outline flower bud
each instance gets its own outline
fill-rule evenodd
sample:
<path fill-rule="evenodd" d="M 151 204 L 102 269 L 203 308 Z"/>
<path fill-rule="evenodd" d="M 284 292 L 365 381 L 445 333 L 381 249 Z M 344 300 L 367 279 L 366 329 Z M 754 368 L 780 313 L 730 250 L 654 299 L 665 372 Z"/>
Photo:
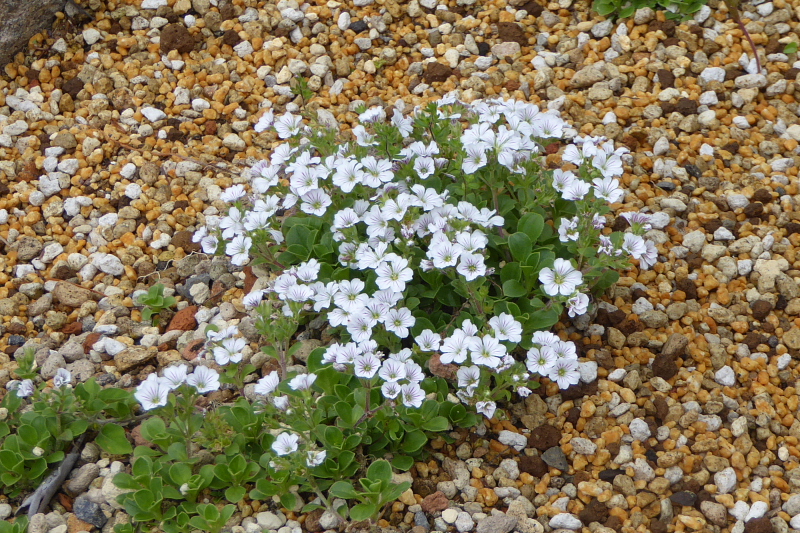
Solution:
<path fill-rule="evenodd" d="M 32 450 L 33 455 L 40 457 L 44 454 L 45 450 L 40 447 L 36 446 L 38 447 L 34 447 Z"/>

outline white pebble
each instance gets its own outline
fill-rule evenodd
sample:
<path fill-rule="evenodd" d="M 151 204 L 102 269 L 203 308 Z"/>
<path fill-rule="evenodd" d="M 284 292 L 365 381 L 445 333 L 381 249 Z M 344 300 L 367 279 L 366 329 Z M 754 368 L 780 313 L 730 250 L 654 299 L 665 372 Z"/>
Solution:
<path fill-rule="evenodd" d="M 575 515 L 568 513 L 559 513 L 552 517 L 549 522 L 549 526 L 554 529 L 564 529 L 577 530 L 582 528 L 582 522 Z"/>
<path fill-rule="evenodd" d="M 631 421 L 629 425 L 630 433 L 634 440 L 645 441 L 650 437 L 651 433 L 650 429 L 647 423 L 641 418 L 638 418 Z"/>
<path fill-rule="evenodd" d="M 121 169 L 120 173 L 123 177 L 127 179 L 131 179 L 135 175 L 137 168 L 134 163 L 128 163 Z"/>
<path fill-rule="evenodd" d="M 734 370 L 730 366 L 726 365 L 719 369 L 715 374 L 715 381 L 719 384 L 723 386 L 728 386 L 730 387 L 736 385 L 736 378 Z"/>
<path fill-rule="evenodd" d="M 761 518 L 765 514 L 768 509 L 768 503 L 761 501 L 755 501 L 751 506 L 749 511 L 746 516 L 744 520 L 746 522 L 752 519 Z"/>
<path fill-rule="evenodd" d="M 728 467 L 714 475 L 714 482 L 720 494 L 726 494 L 732 492 L 735 488 L 737 484 L 737 478 L 736 473 L 732 467 Z"/>
<path fill-rule="evenodd" d="M 157 9 L 168 4 L 167 0 L 143 0 L 141 6 L 142 9 Z"/>
<path fill-rule="evenodd" d="M 141 110 L 141 112 L 149 121 L 154 122 L 165 119 L 167 115 L 162 111 L 156 108 L 150 107 L 146 107 Z"/>
<path fill-rule="evenodd" d="M 501 443 L 512 447 L 519 451 L 523 450 L 527 445 L 527 438 L 523 435 L 508 430 L 504 430 L 499 433 L 498 439 Z"/>
<path fill-rule="evenodd" d="M 136 183 L 131 183 L 126 187 L 125 192 L 125 196 L 133 200 L 138 199 L 142 192 L 142 189 L 140 185 Z"/>

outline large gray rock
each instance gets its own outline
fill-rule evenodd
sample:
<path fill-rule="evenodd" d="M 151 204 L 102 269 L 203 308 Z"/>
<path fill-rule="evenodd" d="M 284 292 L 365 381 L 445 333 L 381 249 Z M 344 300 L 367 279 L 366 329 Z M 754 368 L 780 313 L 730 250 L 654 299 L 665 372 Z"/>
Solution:
<path fill-rule="evenodd" d="M 56 12 L 63 11 L 66 0 L 0 0 L 0 67 L 4 66 L 11 61 L 16 53 L 24 50 L 30 38 L 45 29 L 52 26 Z"/>

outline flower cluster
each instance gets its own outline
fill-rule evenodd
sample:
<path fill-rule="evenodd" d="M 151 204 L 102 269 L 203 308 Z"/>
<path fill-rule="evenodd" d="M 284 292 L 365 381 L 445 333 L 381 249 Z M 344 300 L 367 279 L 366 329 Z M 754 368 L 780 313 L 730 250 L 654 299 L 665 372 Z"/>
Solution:
<path fill-rule="evenodd" d="M 134 396 L 141 404 L 145 410 L 149 410 L 167 405 L 169 393 L 184 384 L 194 387 L 198 393 L 202 394 L 219 390 L 220 386 L 219 375 L 215 370 L 205 366 L 197 366 L 190 375 L 186 364 L 167 367 L 160 378 L 156 373 L 151 374 L 137 386 Z"/>
<path fill-rule="evenodd" d="M 324 154 L 300 118 L 289 113 L 276 118 L 271 110 L 257 121 L 257 132 L 273 127 L 281 139 L 302 139 L 276 147 L 268 160 L 260 161 L 250 168 L 251 193 L 239 184 L 224 190 L 221 199 L 231 204 L 226 216 L 207 217 L 209 226 L 198 229 L 194 237 L 207 253 L 223 250 L 237 266 L 278 244 L 299 247 L 277 213 L 290 209 L 296 216 L 322 219 L 330 232 L 328 239 L 338 254 L 321 277 L 322 260 L 310 257 L 286 267 L 266 289 L 256 289 L 244 297 L 246 307 L 264 309 L 263 298 L 274 295 L 281 303 L 284 317 L 298 317 L 302 311 L 324 313 L 329 325 L 342 328 L 345 340 L 327 347 L 323 360 L 364 380 L 378 379 L 385 400 L 417 408 L 425 397 L 420 384 L 425 376 L 419 361 L 437 354 L 443 364 L 457 365 L 458 396 L 491 417 L 495 407 L 486 394 L 477 394 L 479 384 L 489 389 L 491 376 L 511 372 L 513 387 L 520 395 L 530 394 L 528 371 L 549 377 L 562 388 L 576 383 L 577 362 L 573 343 L 536 336 L 525 365 L 511 355 L 529 331 L 514 315 L 502 312 L 464 319 L 452 332 L 419 328 L 420 315 L 408 301 L 425 273 L 440 273 L 446 282 L 464 288 L 479 309 L 482 280 L 502 267 L 490 250 L 492 238 L 505 232 L 506 219 L 500 215 L 498 199 L 482 207 L 480 196 L 466 195 L 467 185 L 485 183 L 492 191 L 491 179 L 527 180 L 546 139 L 561 138 L 571 128 L 555 113 L 525 102 L 489 100 L 466 104 L 449 95 L 435 104 L 431 120 L 447 124 L 471 122 L 454 140 L 456 149 L 428 136 L 420 139 L 421 110 L 406 118 L 397 108 L 388 123 L 386 110 L 374 107 L 361 113 L 361 124 L 353 129 L 354 143 L 341 143 Z M 541 198 L 527 196 L 529 202 L 565 200 L 577 206 L 570 215 L 556 219 L 557 238 L 574 258 L 575 251 L 592 245 L 607 257 L 633 256 L 645 269 L 657 260 L 656 248 L 642 237 L 647 220 L 630 215 L 632 231 L 620 243 L 603 234 L 605 219 L 597 205 L 620 202 L 625 194 L 619 183 L 625 150 L 602 138 L 585 137 L 566 147 L 562 160 L 579 168 L 540 173 L 549 180 L 532 184 Z M 590 302 L 585 262 L 557 258 L 537 269 L 538 293 L 556 305 L 564 305 L 571 317 L 586 313 Z M 216 339 L 212 353 L 218 364 L 241 361 L 244 341 L 229 336 Z M 256 389 L 262 394 L 274 393 L 279 382 L 277 373 L 261 379 Z M 412 336 L 412 328 L 417 333 L 410 348 L 386 349 Z M 330 278 L 331 269 L 350 274 Z M 279 396 L 272 400 L 279 407 L 286 402 Z M 466 176 L 462 188 L 455 175 Z M 428 122 L 422 132 L 434 130 Z"/>
<path fill-rule="evenodd" d="M 8 387 L 9 390 L 14 390 L 17 396 L 21 398 L 26 398 L 32 396 L 35 391 L 35 385 L 31 379 L 25 379 L 20 381 L 13 381 L 9 382 Z M 66 368 L 59 368 L 53 378 L 53 385 L 55 389 L 59 389 L 70 384 L 72 381 L 72 375 Z"/>

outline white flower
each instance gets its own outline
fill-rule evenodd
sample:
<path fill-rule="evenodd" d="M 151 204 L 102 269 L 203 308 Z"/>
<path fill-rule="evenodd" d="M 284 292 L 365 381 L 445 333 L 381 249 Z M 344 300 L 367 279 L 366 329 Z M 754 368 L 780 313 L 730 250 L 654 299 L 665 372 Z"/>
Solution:
<path fill-rule="evenodd" d="M 432 260 L 435 267 L 441 269 L 456 265 L 463 250 L 461 245 L 452 243 L 449 241 L 441 241 L 430 247 L 426 255 Z"/>
<path fill-rule="evenodd" d="M 303 212 L 317 216 L 322 216 L 325 214 L 327 207 L 331 205 L 332 201 L 330 197 L 322 189 L 312 189 L 301 196 L 301 203 L 300 208 Z"/>
<path fill-rule="evenodd" d="M 242 302 L 245 307 L 252 308 L 259 306 L 263 299 L 265 292 L 264 290 L 256 290 L 252 291 L 243 297 Z"/>
<path fill-rule="evenodd" d="M 293 193 L 301 197 L 309 191 L 317 189 L 318 185 L 318 173 L 314 168 L 306 166 L 301 166 L 295 168 L 295 169 L 290 180 L 290 188 Z"/>
<path fill-rule="evenodd" d="M 277 436 L 276 440 L 272 443 L 272 449 L 280 456 L 285 456 L 297 451 L 298 447 L 299 436 L 293 433 L 283 432 Z"/>
<path fill-rule="evenodd" d="M 430 352 L 438 350 L 441 342 L 441 336 L 429 329 L 425 329 L 414 339 L 422 351 Z"/>
<path fill-rule="evenodd" d="M 407 282 L 413 278 L 413 272 L 408 266 L 409 263 L 407 259 L 399 257 L 391 261 L 382 263 L 375 271 L 377 275 L 376 284 L 380 289 L 389 290 L 396 292 L 404 292 Z"/>
<path fill-rule="evenodd" d="M 255 125 L 254 129 L 258 134 L 266 130 L 272 126 L 274 122 L 274 113 L 272 109 L 269 109 L 265 114 L 261 116 Z"/>
<path fill-rule="evenodd" d="M 59 368 L 56 373 L 53 379 L 55 389 L 57 389 L 63 386 L 71 383 L 72 379 L 71 373 L 67 369 L 63 368 Z"/>
<path fill-rule="evenodd" d="M 363 313 L 363 309 L 357 314 L 350 317 L 346 325 L 346 329 L 351 336 L 353 341 L 358 342 L 364 342 L 370 339 L 372 335 L 372 329 L 374 322 L 367 314 Z"/>
<path fill-rule="evenodd" d="M 401 393 L 401 387 L 400 383 L 387 381 L 382 384 L 381 389 L 383 396 L 387 399 L 393 400 Z"/>
<path fill-rule="evenodd" d="M 489 335 L 485 335 L 480 338 L 473 338 L 470 348 L 469 356 L 474 364 L 484 366 L 491 368 L 497 368 L 501 363 L 502 359 L 506 353 L 506 347 L 500 343 L 497 339 Z"/>
<path fill-rule="evenodd" d="M 179 387 L 186 381 L 187 377 L 188 366 L 184 364 L 172 366 L 165 369 L 163 373 L 163 377 L 171 390 L 177 389 Z"/>
<path fill-rule="evenodd" d="M 246 195 L 246 192 L 243 185 L 238 184 L 230 187 L 226 188 L 226 190 L 220 194 L 220 199 L 227 203 L 232 203 L 242 198 Z"/>
<path fill-rule="evenodd" d="M 339 290 L 333 296 L 334 303 L 341 308 L 351 313 L 358 311 L 361 308 L 369 301 L 369 295 L 361 293 L 365 286 L 364 282 L 359 279 L 346 280 L 339 283 Z"/>
<path fill-rule="evenodd" d="M 476 410 L 479 414 L 483 414 L 488 419 L 492 418 L 496 410 L 496 406 L 495 402 L 491 401 L 477 401 L 476 404 Z"/>
<path fill-rule="evenodd" d="M 578 229 L 579 220 L 578 217 L 573 217 L 572 219 L 562 218 L 558 229 L 559 237 L 560 242 L 577 241 L 580 236 Z"/>
<path fill-rule="evenodd" d="M 280 411 L 286 411 L 289 406 L 290 400 L 288 396 L 277 396 L 273 398 L 273 406 Z"/>
<path fill-rule="evenodd" d="M 354 159 L 350 158 L 341 160 L 332 179 L 333 184 L 340 188 L 342 192 L 350 193 L 356 185 L 362 182 L 364 173 L 359 162 Z"/>
<path fill-rule="evenodd" d="M 521 341 L 522 325 L 511 315 L 507 313 L 502 313 L 498 316 L 492 317 L 489 321 L 489 325 L 493 328 L 495 338 L 500 341 L 504 341 L 505 340 L 513 343 L 517 343 Z"/>
<path fill-rule="evenodd" d="M 578 293 L 574 296 L 568 300 L 568 314 L 570 317 L 574 317 L 585 314 L 587 312 L 589 303 L 589 298 L 587 294 L 582 293 Z"/>
<path fill-rule="evenodd" d="M 430 176 L 435 172 L 435 163 L 433 157 L 417 157 L 414 162 L 413 168 L 417 173 L 420 179 L 426 179 Z"/>
<path fill-rule="evenodd" d="M 362 180 L 365 185 L 374 188 L 378 188 L 381 184 L 389 182 L 393 180 L 394 174 L 391 161 L 384 159 L 377 159 L 372 156 L 366 156 L 361 161 L 364 173 Z"/>
<path fill-rule="evenodd" d="M 472 231 L 462 231 L 456 234 L 455 239 L 457 244 L 459 244 L 465 252 L 473 253 L 486 247 L 488 243 L 488 238 L 483 231 L 476 229 Z"/>
<path fill-rule="evenodd" d="M 364 147 L 377 145 L 378 143 L 374 136 L 367 132 L 363 125 L 358 125 L 352 129 L 352 133 L 356 138 L 356 143 L 360 146 Z"/>
<path fill-rule="evenodd" d="M 487 164 L 488 159 L 486 153 L 486 149 L 485 145 L 479 144 L 470 144 L 465 146 L 466 155 L 462 161 L 462 171 L 466 174 L 472 174 Z"/>
<path fill-rule="evenodd" d="M 646 252 L 639 257 L 640 267 L 641 269 L 645 270 L 649 268 L 655 264 L 658 258 L 658 251 L 654 243 L 649 240 L 645 240 Z"/>
<path fill-rule="evenodd" d="M 218 372 L 208 367 L 202 366 L 197 366 L 193 373 L 187 377 L 186 383 L 191 386 L 194 386 L 197 390 L 201 394 L 218 390 L 220 385 Z"/>
<path fill-rule="evenodd" d="M 525 398 L 532 394 L 532 390 L 531 389 L 527 387 L 521 386 L 516 389 L 517 394 L 521 397 Z"/>
<path fill-rule="evenodd" d="M 312 373 L 305 374 L 299 374 L 289 381 L 289 387 L 293 390 L 297 391 L 301 391 L 309 389 L 312 385 L 316 379 L 316 374 Z"/>
<path fill-rule="evenodd" d="M 368 123 L 381 122 L 385 121 L 386 117 L 385 111 L 382 107 L 378 106 L 373 106 L 368 109 L 359 115 L 359 121 Z"/>
<path fill-rule="evenodd" d="M 351 227 L 357 224 L 360 220 L 360 218 L 352 208 L 346 208 L 339 211 L 334 215 L 334 219 L 332 227 L 332 231 L 339 230 Z"/>
<path fill-rule="evenodd" d="M 578 362 L 575 360 L 567 358 L 561 358 L 556 361 L 547 377 L 552 381 L 556 382 L 561 389 L 565 389 L 572 385 L 577 384 L 580 379 L 580 373 L 578 370 Z"/>
<path fill-rule="evenodd" d="M 400 395 L 402 403 L 407 407 L 419 408 L 424 400 L 425 396 L 424 392 L 417 383 L 412 383 L 400 386 Z"/>
<path fill-rule="evenodd" d="M 561 339 L 556 335 L 548 331 L 538 331 L 533 334 L 532 339 L 532 343 L 540 347 L 547 346 L 552 346 Z"/>
<path fill-rule="evenodd" d="M 626 252 L 636 259 L 639 259 L 648 252 L 644 237 L 630 233 L 625 233 L 622 248 Z"/>
<path fill-rule="evenodd" d="M 34 392 L 34 385 L 32 379 L 26 379 L 18 383 L 16 388 L 16 392 L 17 396 L 21 398 L 25 398 L 31 396 Z M 137 399 L 140 398 L 136 395 Z"/>
<path fill-rule="evenodd" d="M 619 181 L 612 177 L 606 177 L 604 178 L 595 178 L 592 182 L 594 186 L 595 196 L 611 203 L 616 203 L 623 199 L 625 194 L 623 190 L 619 186 Z"/>
<path fill-rule="evenodd" d="M 252 244 L 252 240 L 250 237 L 242 235 L 238 235 L 233 238 L 233 240 L 226 245 L 226 254 L 231 256 L 231 263 L 237 266 L 243 265 L 249 258 L 249 251 Z"/>
<path fill-rule="evenodd" d="M 325 461 L 327 452 L 324 450 L 311 450 L 307 452 L 306 465 L 311 468 L 321 465 Z"/>
<path fill-rule="evenodd" d="M 377 356 L 371 353 L 369 353 L 356 357 L 354 361 L 354 371 L 356 376 L 360 378 L 371 379 L 378 371 L 381 367 L 381 361 Z"/>
<path fill-rule="evenodd" d="M 391 121 L 401 134 L 404 139 L 413 131 L 413 119 L 410 117 L 407 118 L 402 115 L 402 113 L 395 108 Z"/>
<path fill-rule="evenodd" d="M 527 353 L 526 365 L 529 371 L 543 376 L 548 374 L 555 364 L 557 357 L 553 349 L 548 346 L 544 346 L 540 348 L 531 348 Z"/>
<path fill-rule="evenodd" d="M 404 307 L 399 309 L 390 309 L 384 324 L 386 330 L 394 333 L 401 338 L 406 338 L 409 334 L 409 328 L 413 326 L 416 320 L 408 309 Z"/>
<path fill-rule="evenodd" d="M 465 277 L 468 282 L 486 274 L 486 269 L 483 256 L 478 254 L 466 253 L 462 253 L 459 257 L 459 263 L 456 269 L 458 273 Z"/>
<path fill-rule="evenodd" d="M 578 357 L 576 348 L 574 343 L 570 341 L 563 341 L 559 340 L 550 345 L 550 346 L 558 359 L 569 359 L 577 361 Z"/>
<path fill-rule="evenodd" d="M 246 346 L 246 341 L 242 338 L 227 338 L 222 341 L 222 345 L 214 348 L 212 353 L 213 353 L 216 363 L 223 366 L 229 363 L 229 362 L 236 363 L 240 362 L 243 356 L 242 351 Z"/>
<path fill-rule="evenodd" d="M 569 171 L 565 171 L 561 169 L 555 169 L 553 175 L 553 182 L 552 184 L 555 190 L 562 194 L 565 190 L 571 183 L 577 179 L 573 173 Z"/>
<path fill-rule="evenodd" d="M 653 228 L 652 227 L 650 222 L 652 217 L 648 214 L 634 211 L 635 212 L 627 212 L 621 214 L 628 222 L 633 232 L 637 235 L 648 231 Z"/>
<path fill-rule="evenodd" d="M 405 365 L 403 362 L 393 359 L 386 359 L 383 363 L 380 370 L 378 372 L 379 377 L 385 381 L 391 383 L 396 382 L 406 377 L 406 370 Z"/>
<path fill-rule="evenodd" d="M 419 383 L 426 377 L 420 365 L 409 359 L 405 361 L 406 380 L 407 380 L 411 383 Z"/>
<path fill-rule="evenodd" d="M 563 199 L 571 201 L 578 201 L 584 198 L 591 188 L 589 184 L 579 179 L 575 179 L 566 186 L 563 191 L 562 194 Z"/>
<path fill-rule="evenodd" d="M 547 267 L 543 268 L 539 274 L 539 281 L 544 284 L 544 290 L 547 295 L 552 296 L 563 295 L 567 296 L 572 294 L 578 286 L 582 283 L 583 279 L 582 273 L 574 269 L 570 261 L 560 258 L 554 260 L 554 270 Z"/>
<path fill-rule="evenodd" d="M 286 139 L 298 134 L 300 131 L 300 127 L 302 120 L 302 116 L 295 116 L 288 112 L 276 120 L 274 124 L 275 129 L 281 139 Z"/>
<path fill-rule="evenodd" d="M 170 389 L 166 381 L 154 374 L 150 374 L 137 388 L 134 396 L 141 404 L 143 409 L 147 410 L 166 405 L 168 400 Z M 25 383 L 24 381 L 17 392 L 19 396 L 20 390 Z M 24 380 L 29 382 L 31 380 Z"/>
<path fill-rule="evenodd" d="M 254 388 L 255 394 L 268 395 L 274 392 L 279 384 L 280 380 L 279 375 L 277 371 L 274 371 L 258 380 Z"/>
<path fill-rule="evenodd" d="M 615 154 L 608 154 L 604 152 L 598 152 L 592 159 L 592 164 L 605 178 L 609 178 L 623 174 L 622 160 Z"/>
<path fill-rule="evenodd" d="M 458 385 L 460 388 L 477 387 L 480 381 L 480 368 L 477 366 L 471 366 L 469 367 L 460 367 L 457 372 Z"/>

